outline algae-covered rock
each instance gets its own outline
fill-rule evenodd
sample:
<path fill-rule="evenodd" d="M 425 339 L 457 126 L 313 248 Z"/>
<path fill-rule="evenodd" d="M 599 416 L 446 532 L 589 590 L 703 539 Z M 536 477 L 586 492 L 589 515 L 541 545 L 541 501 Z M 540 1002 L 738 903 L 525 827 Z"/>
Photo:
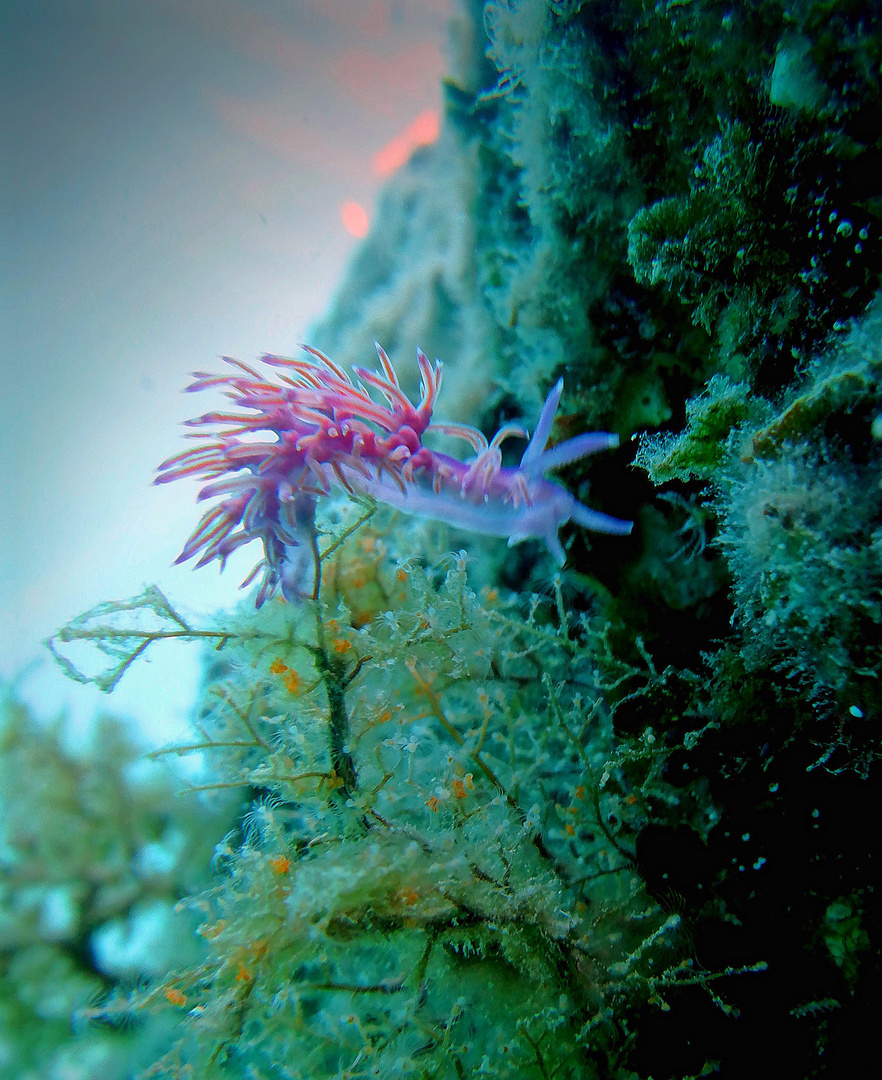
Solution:
<path fill-rule="evenodd" d="M 802 819 L 782 792 L 829 809 L 833 798 L 864 806 L 879 768 L 879 548 L 882 406 L 879 383 L 882 184 L 882 38 L 865 5 L 855 3 L 625 4 L 500 0 L 486 6 L 487 53 L 498 71 L 448 88 L 449 151 L 472 160 L 475 228 L 464 322 L 480 329 L 482 344 L 444 357 L 454 369 L 480 355 L 487 383 L 484 401 L 464 395 L 473 419 L 489 427 L 503 416 L 526 415 L 554 378 L 565 376 L 563 438 L 586 425 L 637 435 L 633 469 L 623 472 L 624 457 L 563 473 L 566 483 L 586 485 L 605 509 L 638 520 L 638 538 L 624 546 L 571 540 L 569 574 L 592 595 L 573 598 L 604 630 L 599 662 L 623 745 L 652 729 L 676 747 L 665 774 L 682 797 L 656 801 L 651 819 L 660 843 L 666 882 L 679 881 L 693 928 L 715 940 L 714 957 L 768 958 L 782 974 L 773 991 L 760 980 L 726 988 L 744 1006 L 760 995 L 779 1076 L 837 1075 L 860 1060 L 866 1043 L 837 1036 L 831 1016 L 850 1017 L 878 964 L 880 940 L 862 937 L 871 903 L 863 878 L 879 846 L 875 839 L 849 841 L 846 868 L 833 833 L 817 827 L 802 844 Z M 642 1075 L 697 1075 L 715 1062 L 736 1073 L 761 1052 L 763 1025 L 743 1019 L 732 1025 L 736 1044 L 707 1034 L 692 1057 L 658 1047 L 695 1038 L 689 1005 L 675 1003 L 663 1021 L 643 1014 L 629 1063 Z M 701 852 L 682 841 L 693 784 L 709 776 L 721 822 Z M 489 579 L 542 581 L 541 567 L 523 552 L 485 568 Z M 707 900 L 744 928 L 725 939 Z M 787 877 L 818 889 L 818 903 L 803 903 Z M 800 913 L 785 929 L 777 914 L 790 904 Z M 696 744 L 685 738 L 698 719 L 708 726 Z M 834 919 L 844 896 L 849 918 Z M 646 880 L 664 887 L 647 863 Z M 772 805 L 782 828 L 769 826 Z"/>

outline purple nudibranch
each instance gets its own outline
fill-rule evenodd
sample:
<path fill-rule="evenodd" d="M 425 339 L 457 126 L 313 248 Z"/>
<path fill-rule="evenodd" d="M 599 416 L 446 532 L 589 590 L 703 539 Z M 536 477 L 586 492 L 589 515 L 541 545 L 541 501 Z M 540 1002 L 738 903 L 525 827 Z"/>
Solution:
<path fill-rule="evenodd" d="M 220 387 L 242 412 L 211 412 L 186 422 L 203 442 L 159 465 L 158 484 L 193 475 L 208 482 L 200 491 L 199 500 L 221 496 L 223 500 L 206 513 L 177 559 L 179 563 L 199 554 L 198 567 L 218 558 L 222 568 L 232 551 L 254 539 L 263 541 L 265 555 L 242 585 L 264 571 L 256 602 L 258 607 L 279 588 L 288 600 L 301 597 L 314 559 L 316 500 L 338 485 L 353 495 L 364 494 L 405 512 L 440 520 L 467 530 L 507 538 L 510 545 L 533 537 L 543 539 L 559 566 L 566 560 L 557 530 L 569 520 L 597 532 L 620 535 L 630 534 L 632 523 L 599 513 L 577 501 L 564 487 L 544 477 L 549 470 L 620 444 L 616 434 L 587 433 L 546 448 L 564 384 L 561 378 L 549 393 L 519 465 L 502 466 L 501 443 L 510 436 L 529 437 L 521 425 L 505 424 L 489 442 L 479 430 L 465 425 L 431 422 L 441 383 L 442 363 L 431 365 L 423 351 L 416 352 L 422 380 L 420 402 L 415 407 L 401 390 L 395 370 L 381 346 L 376 346 L 381 367 L 373 372 L 355 365 L 356 382 L 319 351 L 305 345 L 306 359 L 264 355 L 263 364 L 278 371 L 278 381 L 237 359 L 223 358 L 236 370 L 230 374 L 195 373 L 189 392 Z M 423 445 L 427 431 L 456 436 L 471 444 L 475 455 L 464 462 Z M 369 395 L 372 388 L 386 401 L 381 405 Z M 274 441 L 253 438 L 265 431 Z"/>

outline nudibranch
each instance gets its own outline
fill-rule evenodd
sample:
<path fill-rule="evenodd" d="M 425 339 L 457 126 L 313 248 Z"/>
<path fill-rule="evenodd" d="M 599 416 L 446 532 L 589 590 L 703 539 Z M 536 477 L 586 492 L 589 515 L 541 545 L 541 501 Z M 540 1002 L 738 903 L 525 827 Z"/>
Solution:
<path fill-rule="evenodd" d="M 443 375 L 440 361 L 432 365 L 422 351 L 416 352 L 421 378 L 420 402 L 415 406 L 401 390 L 396 372 L 384 350 L 378 345 L 379 368 L 372 371 L 354 365 L 355 381 L 320 351 L 304 345 L 304 359 L 263 355 L 263 366 L 277 373 L 277 378 L 230 357 L 231 374 L 195 373 L 189 392 L 221 387 L 239 412 L 210 412 L 189 421 L 202 443 L 160 464 L 157 484 L 192 476 L 208 482 L 199 492 L 199 499 L 222 498 L 204 515 L 176 562 L 199 556 L 197 567 L 218 558 L 222 568 L 231 552 L 254 539 L 262 540 L 265 555 L 242 585 L 247 585 L 263 570 L 257 607 L 279 588 L 288 600 L 301 597 L 314 556 L 314 516 L 318 500 L 337 486 L 354 495 L 363 494 L 407 513 L 437 519 L 466 530 L 507 538 L 510 545 L 531 538 L 542 538 L 559 566 L 566 558 L 557 532 L 569 520 L 598 533 L 628 535 L 633 524 L 590 509 L 545 475 L 554 468 L 620 444 L 616 434 L 589 432 L 547 448 L 564 383 L 559 379 L 549 394 L 519 465 L 502 465 L 501 443 L 510 436 L 529 437 L 521 425 L 504 425 L 489 442 L 479 430 L 465 425 L 431 421 Z M 424 446 L 424 435 L 435 432 L 457 437 L 469 443 L 475 454 L 466 462 Z"/>

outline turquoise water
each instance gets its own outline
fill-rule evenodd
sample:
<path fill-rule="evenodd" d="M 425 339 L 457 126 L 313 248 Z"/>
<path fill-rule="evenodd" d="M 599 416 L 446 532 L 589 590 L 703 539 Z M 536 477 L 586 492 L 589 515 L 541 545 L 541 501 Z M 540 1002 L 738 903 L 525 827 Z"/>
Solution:
<path fill-rule="evenodd" d="M 20 160 L 9 187 L 15 272 L 7 428 L 11 438 L 4 670 L 16 674 L 49 636 L 50 649 L 6 696 L 0 733 L 0 1072 L 16 1077 L 535 1077 L 856 1076 L 876 1057 L 870 1006 L 879 971 L 877 796 L 882 625 L 880 39 L 868 5 L 841 3 L 673 4 L 522 0 L 462 4 L 319 1 L 294 4 L 13 9 L 7 122 Z M 178 555 L 227 565 L 169 568 Z M 47 722 L 66 700 L 73 720 Z"/>

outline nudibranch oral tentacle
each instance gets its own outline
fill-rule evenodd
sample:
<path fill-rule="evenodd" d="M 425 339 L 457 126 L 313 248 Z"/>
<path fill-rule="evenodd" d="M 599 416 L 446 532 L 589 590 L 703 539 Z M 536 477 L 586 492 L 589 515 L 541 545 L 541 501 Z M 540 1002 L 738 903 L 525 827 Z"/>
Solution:
<path fill-rule="evenodd" d="M 558 530 L 570 520 L 593 531 L 615 535 L 630 534 L 632 523 L 589 509 L 545 473 L 582 457 L 619 446 L 618 435 L 589 432 L 547 448 L 563 387 L 559 379 L 546 399 L 533 434 L 518 466 L 503 466 L 500 445 L 505 438 L 528 435 L 522 426 L 507 423 L 490 441 L 476 429 L 458 423 L 431 422 L 441 385 L 442 365 L 419 350 L 420 402 L 415 406 L 402 391 L 393 364 L 378 344 L 379 370 L 353 367 L 357 383 L 320 351 L 305 345 L 306 360 L 264 355 L 263 365 L 278 372 L 278 382 L 270 381 L 260 370 L 225 356 L 234 374 L 195 373 L 189 392 L 221 387 L 239 411 L 206 413 L 186 423 L 203 443 L 166 460 L 158 469 L 157 484 L 193 476 L 207 482 L 198 499 L 222 497 L 222 501 L 207 511 L 176 561 L 182 562 L 199 555 L 197 566 L 225 558 L 252 538 L 263 541 L 264 557 L 243 585 L 263 569 L 258 607 L 279 588 L 289 600 L 303 595 L 314 552 L 316 500 L 337 486 L 350 494 L 364 494 L 407 513 L 429 517 L 469 531 L 507 538 L 510 545 L 531 538 L 543 539 L 559 566 L 566 561 Z M 465 439 L 476 453 L 465 462 L 425 446 L 422 439 L 430 431 Z M 249 441 L 257 432 L 272 435 L 276 441 Z M 382 404 L 370 396 L 371 389 L 384 399 Z"/>

